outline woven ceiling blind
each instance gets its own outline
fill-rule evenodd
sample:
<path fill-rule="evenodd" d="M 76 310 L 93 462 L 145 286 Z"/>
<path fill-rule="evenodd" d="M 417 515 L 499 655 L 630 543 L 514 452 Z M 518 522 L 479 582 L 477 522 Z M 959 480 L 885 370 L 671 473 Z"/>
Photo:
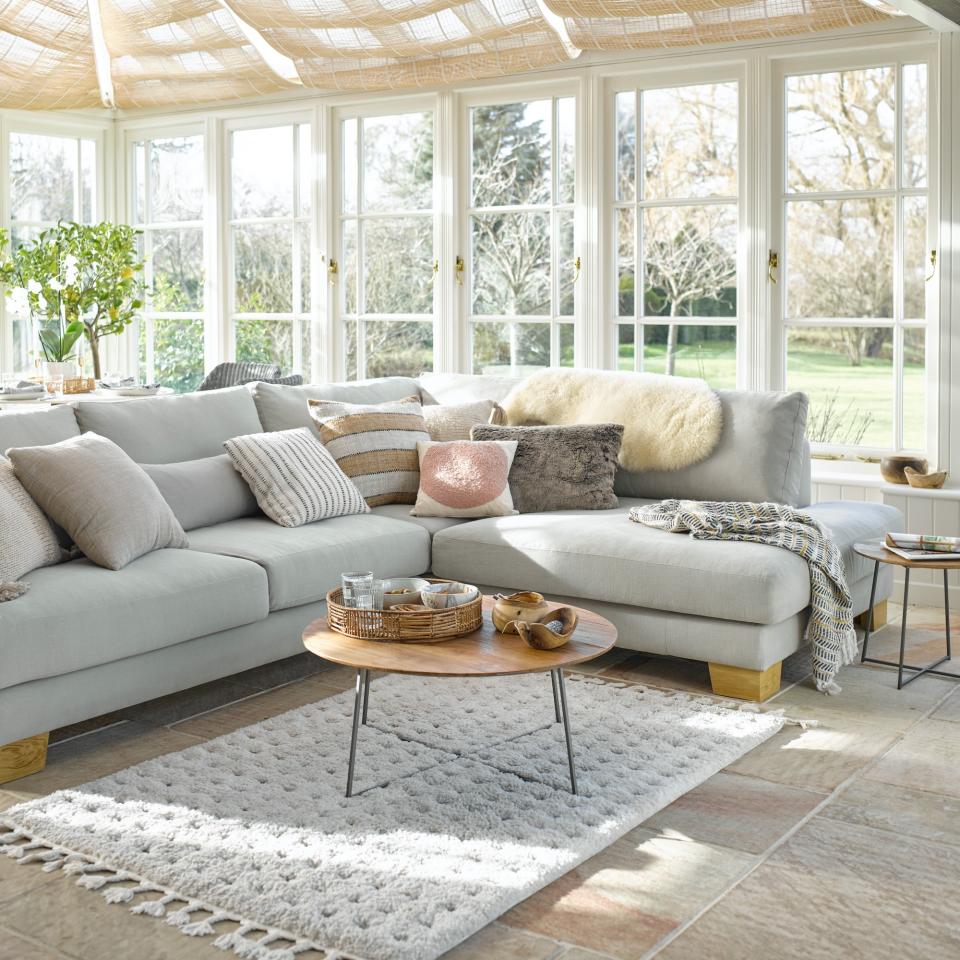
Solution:
<path fill-rule="evenodd" d="M 295 88 L 296 80 L 283 77 L 268 64 L 260 39 L 289 60 L 304 87 L 325 91 L 369 91 L 428 87 L 520 73 L 566 62 L 579 51 L 625 51 L 783 37 L 884 21 L 888 16 L 861 0 L 564 0 L 262 0 L 98 0 L 116 106 L 133 107 L 222 102 Z M 92 107 L 101 104 L 87 0 L 0 0 L 0 106 L 40 109 Z"/>

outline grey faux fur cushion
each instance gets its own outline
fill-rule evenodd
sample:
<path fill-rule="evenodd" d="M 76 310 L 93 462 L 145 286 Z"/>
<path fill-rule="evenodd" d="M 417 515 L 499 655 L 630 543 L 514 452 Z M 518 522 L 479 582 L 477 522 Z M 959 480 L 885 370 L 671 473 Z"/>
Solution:
<path fill-rule="evenodd" d="M 508 479 L 516 510 L 522 513 L 575 509 L 610 509 L 619 505 L 614 490 L 614 481 L 624 426 L 617 424 L 585 424 L 558 426 L 507 426 L 479 425 L 472 428 L 472 440 L 515 440 L 519 443 Z"/>

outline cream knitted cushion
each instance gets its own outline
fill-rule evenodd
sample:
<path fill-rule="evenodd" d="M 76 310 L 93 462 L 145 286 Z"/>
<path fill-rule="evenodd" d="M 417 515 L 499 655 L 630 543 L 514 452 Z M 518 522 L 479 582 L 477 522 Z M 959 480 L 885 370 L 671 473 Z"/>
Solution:
<path fill-rule="evenodd" d="M 287 430 L 235 437 L 223 444 L 235 467 L 246 480 L 263 512 L 278 524 L 287 527 L 295 527 L 328 518 L 369 512 L 369 508 L 358 490 L 309 428 Z"/>
<path fill-rule="evenodd" d="M 440 441 L 467 440 L 471 439 L 470 431 L 474 426 L 490 424 L 500 425 L 505 423 L 505 415 L 503 409 L 492 400 L 481 400 L 464 403 L 427 405 L 421 409 L 431 440 Z"/>
<path fill-rule="evenodd" d="M 34 569 L 58 563 L 63 555 L 55 533 L 49 521 L 15 476 L 11 462 L 0 456 L 0 582 L 17 580 Z"/>

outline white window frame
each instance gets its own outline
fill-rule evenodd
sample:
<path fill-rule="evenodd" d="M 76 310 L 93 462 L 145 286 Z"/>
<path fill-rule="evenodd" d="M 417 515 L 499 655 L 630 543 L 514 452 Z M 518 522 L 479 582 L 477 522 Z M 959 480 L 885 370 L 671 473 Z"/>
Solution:
<path fill-rule="evenodd" d="M 285 375 L 301 372 L 308 382 L 311 377 L 314 357 L 302 355 L 304 325 L 311 330 L 311 353 L 316 355 L 315 333 L 318 308 L 315 277 L 318 269 L 315 236 L 318 216 L 316 183 L 316 119 L 313 111 L 298 110 L 288 113 L 252 114 L 225 122 L 222 126 L 221 154 L 223 158 L 221 177 L 221 238 L 225 269 L 225 288 L 222 295 L 225 304 L 224 357 L 229 360 L 236 360 L 236 321 L 290 322 L 291 326 L 292 348 L 292 369 L 281 371 Z M 239 131 L 262 130 L 292 125 L 294 168 L 293 166 L 292 215 L 266 218 L 233 218 L 232 134 Z M 237 312 L 233 233 L 235 227 L 249 224 L 289 224 L 292 232 L 292 311 L 273 313 Z M 297 227 L 306 225 L 311 286 L 310 307 L 305 309 L 302 300 L 302 241 Z M 302 164 L 309 165 L 309 215 L 299 215 Z M 306 126 L 309 131 L 310 153 L 302 157 L 297 127 Z"/>
<path fill-rule="evenodd" d="M 927 250 L 939 249 L 939 189 L 938 59 L 936 47 L 928 43 L 903 43 L 869 49 L 780 58 L 771 65 L 771 150 L 770 249 L 779 253 L 778 281 L 770 299 L 770 342 L 768 374 L 773 389 L 787 390 L 787 336 L 789 327 L 858 326 L 893 328 L 894 334 L 892 377 L 894 434 L 891 447 L 881 447 L 823 444 L 813 444 L 813 455 L 829 459 L 872 461 L 902 447 L 903 423 L 903 329 L 921 327 L 925 332 L 926 386 L 926 441 L 924 453 L 937 460 L 939 444 L 939 384 L 940 328 L 936 274 L 925 286 L 926 324 L 907 323 L 901 315 L 903 296 L 903 197 L 927 195 Z M 894 187 L 881 190 L 791 194 L 787 189 L 787 128 L 785 82 L 788 76 L 854 70 L 887 66 L 896 67 L 896 171 Z M 852 199 L 859 195 L 888 196 L 895 200 L 895 248 L 892 252 L 894 305 L 892 318 L 806 318 L 786 320 L 786 292 L 789 267 L 786 248 L 786 213 L 788 197 L 800 199 Z M 928 167 L 926 188 L 903 188 L 903 155 L 902 67 L 920 63 L 927 65 Z"/>
<path fill-rule="evenodd" d="M 551 367 L 559 364 L 559 324 L 572 324 L 574 337 L 574 367 L 584 363 L 584 293 L 583 272 L 586 267 L 581 251 L 584 234 L 585 183 L 584 101 L 582 77 L 568 79 L 536 82 L 521 81 L 458 94 L 456 108 L 459 134 L 457 138 L 458 152 L 454 182 L 457 247 L 464 266 L 458 280 L 458 338 L 460 342 L 457 369 L 467 373 L 473 373 L 473 329 L 475 323 L 539 323 L 551 326 L 550 346 Z M 472 142 L 470 116 L 474 107 L 535 101 L 551 100 L 551 199 L 550 204 L 479 208 L 472 206 Z M 548 213 L 551 224 L 551 312 L 545 315 L 508 317 L 499 315 L 473 314 L 473 265 L 471 223 L 473 215 L 486 212 Z M 574 202 L 565 204 L 558 201 L 559 169 L 556 130 L 556 100 L 573 99 L 575 112 L 574 133 Z M 560 298 L 559 215 L 561 211 L 573 213 L 573 257 L 581 257 L 581 272 L 573 285 L 574 311 L 572 315 L 560 315 L 557 310 Z M 511 375 L 516 361 L 515 337 L 511 336 Z"/>
<path fill-rule="evenodd" d="M 752 348 L 745 341 L 749 332 L 745 320 L 751 311 L 748 302 L 749 276 L 747 235 L 750 231 L 747 206 L 748 161 L 747 75 L 743 61 L 734 60 L 722 65 L 697 65 L 630 72 L 608 77 L 603 87 L 602 166 L 599 176 L 602 184 L 601 247 L 606 268 L 603 273 L 600 314 L 597 320 L 602 326 L 603 361 L 608 369 L 618 370 L 619 327 L 630 326 L 619 317 L 618 275 L 617 209 L 633 209 L 639 219 L 645 208 L 719 205 L 734 206 L 737 216 L 736 284 L 737 310 L 733 317 L 682 317 L 677 325 L 736 327 L 737 388 L 746 389 L 754 384 L 751 370 Z M 639 200 L 642 174 L 641 115 L 637 109 L 637 195 L 632 201 L 617 201 L 616 193 L 616 95 L 625 92 L 643 93 L 647 91 L 721 83 L 737 83 L 737 193 L 735 197 L 673 198 L 661 200 Z M 669 317 L 643 317 L 644 283 L 639 245 L 635 243 L 634 254 L 635 285 L 633 326 L 635 333 L 634 370 L 642 370 L 643 339 L 637 335 L 644 326 L 669 326 Z"/>
<path fill-rule="evenodd" d="M 366 379 L 366 351 L 365 322 L 431 322 L 433 330 L 433 370 L 440 369 L 439 359 L 442 342 L 439 319 L 443 293 L 442 262 L 444 209 L 441 166 L 437 146 L 440 141 L 442 125 L 440 97 L 432 95 L 420 95 L 377 102 L 364 102 L 335 107 L 331 112 L 333 129 L 328 165 L 330 171 L 328 220 L 330 232 L 327 245 L 337 266 L 335 274 L 326 263 L 330 291 L 328 305 L 337 375 L 339 379 L 347 379 L 346 323 L 356 321 L 357 379 Z M 362 209 L 363 167 L 362 120 L 429 112 L 433 116 L 434 166 L 430 210 L 388 210 L 364 213 Z M 369 220 L 400 217 L 431 218 L 433 223 L 433 243 L 432 308 L 429 313 L 403 314 L 373 314 L 365 312 L 362 264 L 363 250 L 360 222 Z M 349 213 L 344 212 L 342 187 L 346 161 L 343 131 L 344 121 L 358 120 L 358 146 L 356 164 L 357 209 Z M 356 315 L 345 312 L 345 254 L 343 242 L 344 223 L 351 220 L 358 224 L 357 238 Z"/>

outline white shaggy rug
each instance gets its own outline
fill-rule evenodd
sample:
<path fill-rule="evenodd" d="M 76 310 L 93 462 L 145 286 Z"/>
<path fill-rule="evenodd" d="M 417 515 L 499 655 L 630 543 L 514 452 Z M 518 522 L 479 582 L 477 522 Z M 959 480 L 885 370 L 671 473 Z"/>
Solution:
<path fill-rule="evenodd" d="M 79 875 L 78 882 L 135 911 L 161 917 L 190 935 L 214 937 L 217 946 L 251 960 L 290 960 L 310 947 L 368 960 L 427 960 L 438 956 L 774 734 L 783 724 L 782 716 L 745 711 L 718 701 L 574 675 L 566 683 L 581 795 L 570 794 L 562 726 L 556 723 L 548 674 L 475 680 L 385 677 L 372 682 L 368 726 L 360 728 L 354 798 L 344 797 L 353 695 L 350 691 L 84 785 L 14 807 L 0 815 L 0 848 L 19 860 Z"/>

